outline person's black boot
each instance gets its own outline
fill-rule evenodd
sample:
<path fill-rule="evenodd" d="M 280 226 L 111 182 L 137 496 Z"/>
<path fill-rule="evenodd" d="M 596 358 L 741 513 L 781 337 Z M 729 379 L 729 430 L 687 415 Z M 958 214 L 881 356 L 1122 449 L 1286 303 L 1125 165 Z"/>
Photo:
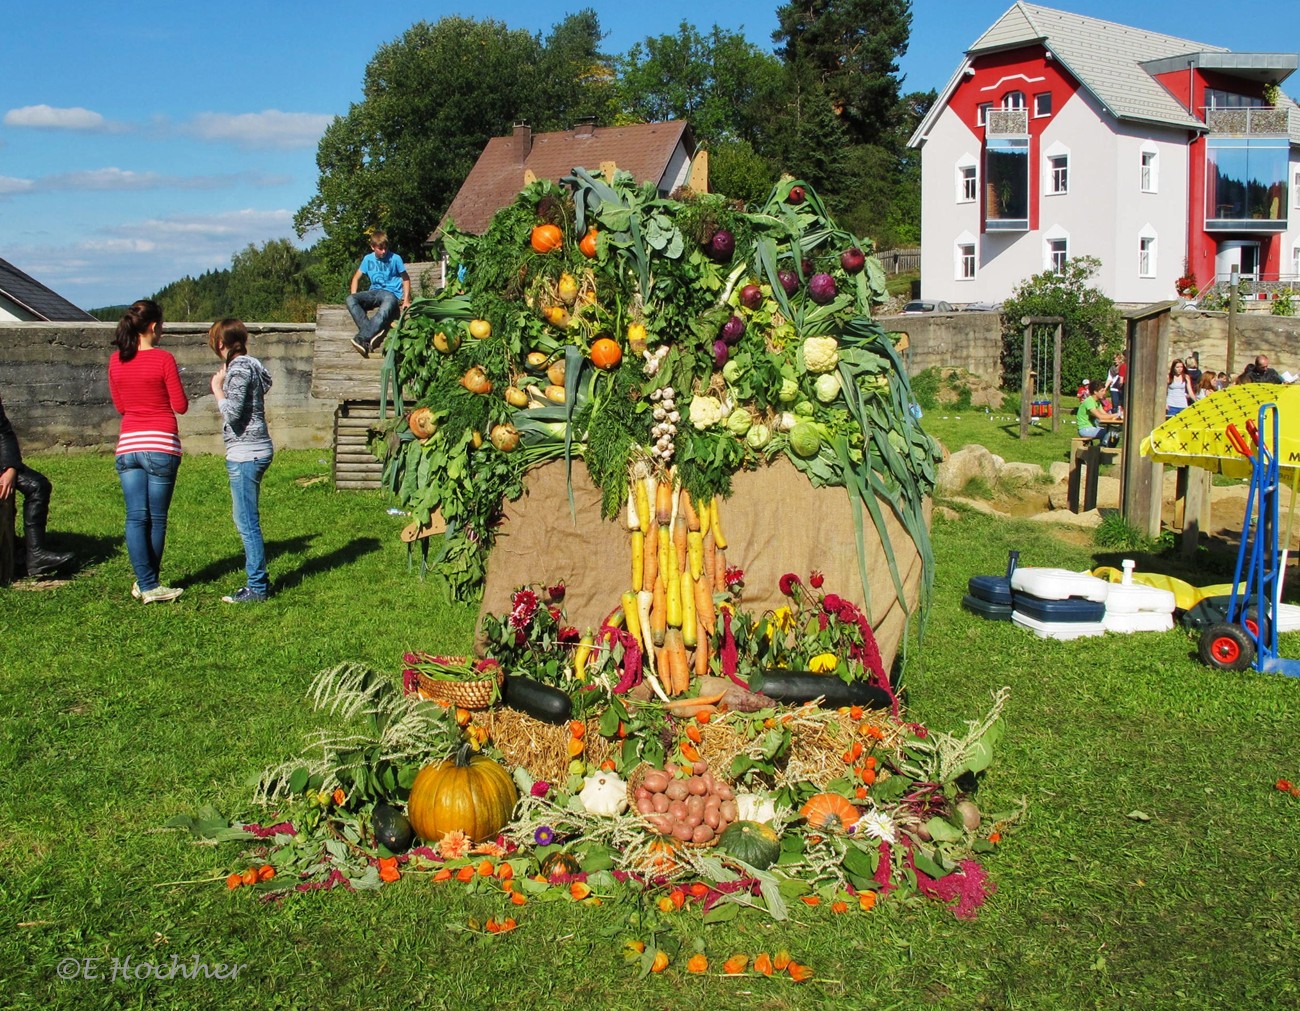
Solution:
<path fill-rule="evenodd" d="M 46 550 L 45 537 L 51 487 L 50 482 L 42 475 L 27 468 L 19 468 L 15 485 L 24 497 L 24 536 L 26 547 L 26 568 L 28 576 L 37 576 L 51 572 L 71 562 L 73 558 L 72 553 L 59 553 Z"/>

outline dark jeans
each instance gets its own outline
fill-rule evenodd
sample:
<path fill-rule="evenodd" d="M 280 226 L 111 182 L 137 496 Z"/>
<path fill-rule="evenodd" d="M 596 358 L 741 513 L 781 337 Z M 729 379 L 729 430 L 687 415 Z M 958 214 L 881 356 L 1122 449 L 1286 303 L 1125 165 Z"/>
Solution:
<path fill-rule="evenodd" d="M 117 455 L 115 464 L 123 491 L 126 509 L 125 537 L 129 556 L 140 591 L 150 590 L 160 585 L 160 567 L 165 545 L 168 512 L 181 459 L 178 455 L 158 452 L 134 452 Z"/>
<path fill-rule="evenodd" d="M 357 339 L 368 347 L 377 335 L 383 331 L 399 314 L 401 300 L 395 294 L 383 289 L 370 289 L 351 294 L 347 297 L 346 304 L 358 329 Z M 367 316 L 368 310 L 376 310 L 372 316 Z"/>
<path fill-rule="evenodd" d="M 226 461 L 231 490 L 234 522 L 243 542 L 245 554 L 246 585 L 251 590 L 265 597 L 269 589 L 264 541 L 260 525 L 259 498 L 262 477 L 271 464 L 271 456 L 247 461 Z"/>

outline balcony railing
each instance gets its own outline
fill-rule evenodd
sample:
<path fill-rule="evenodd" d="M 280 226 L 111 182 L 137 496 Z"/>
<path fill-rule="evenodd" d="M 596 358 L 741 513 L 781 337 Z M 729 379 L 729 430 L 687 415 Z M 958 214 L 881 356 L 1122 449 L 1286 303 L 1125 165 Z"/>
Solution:
<path fill-rule="evenodd" d="M 1290 121 L 1290 110 L 1286 108 L 1270 107 L 1235 107 L 1231 108 L 1206 108 L 1205 121 L 1212 134 L 1240 136 L 1284 136 L 1289 133 Z"/>
<path fill-rule="evenodd" d="M 991 109 L 986 112 L 986 136 L 1028 136 L 1028 109 L 1002 109 Z"/>

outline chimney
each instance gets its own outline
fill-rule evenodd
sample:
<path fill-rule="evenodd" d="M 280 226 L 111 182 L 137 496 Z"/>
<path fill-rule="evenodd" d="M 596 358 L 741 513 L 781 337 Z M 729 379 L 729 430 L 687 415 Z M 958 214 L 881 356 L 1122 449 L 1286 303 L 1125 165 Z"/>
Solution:
<path fill-rule="evenodd" d="M 589 138 L 594 136 L 596 116 L 583 117 L 578 119 L 573 131 L 574 138 Z"/>
<path fill-rule="evenodd" d="M 531 150 L 532 140 L 532 132 L 528 123 L 515 123 L 513 129 L 513 137 L 519 150 L 519 160 L 521 164 L 525 162 Z"/>

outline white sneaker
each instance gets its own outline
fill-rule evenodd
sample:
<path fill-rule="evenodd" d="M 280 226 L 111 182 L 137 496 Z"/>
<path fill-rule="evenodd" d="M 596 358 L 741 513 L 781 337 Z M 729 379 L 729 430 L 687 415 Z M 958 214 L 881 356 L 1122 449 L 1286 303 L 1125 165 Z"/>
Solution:
<path fill-rule="evenodd" d="M 141 599 L 142 595 L 137 581 L 132 583 L 131 593 L 132 597 L 137 600 Z"/>
<path fill-rule="evenodd" d="M 174 588 L 160 585 L 152 589 L 141 591 L 141 598 L 144 604 L 173 601 L 183 594 L 183 588 Z"/>

